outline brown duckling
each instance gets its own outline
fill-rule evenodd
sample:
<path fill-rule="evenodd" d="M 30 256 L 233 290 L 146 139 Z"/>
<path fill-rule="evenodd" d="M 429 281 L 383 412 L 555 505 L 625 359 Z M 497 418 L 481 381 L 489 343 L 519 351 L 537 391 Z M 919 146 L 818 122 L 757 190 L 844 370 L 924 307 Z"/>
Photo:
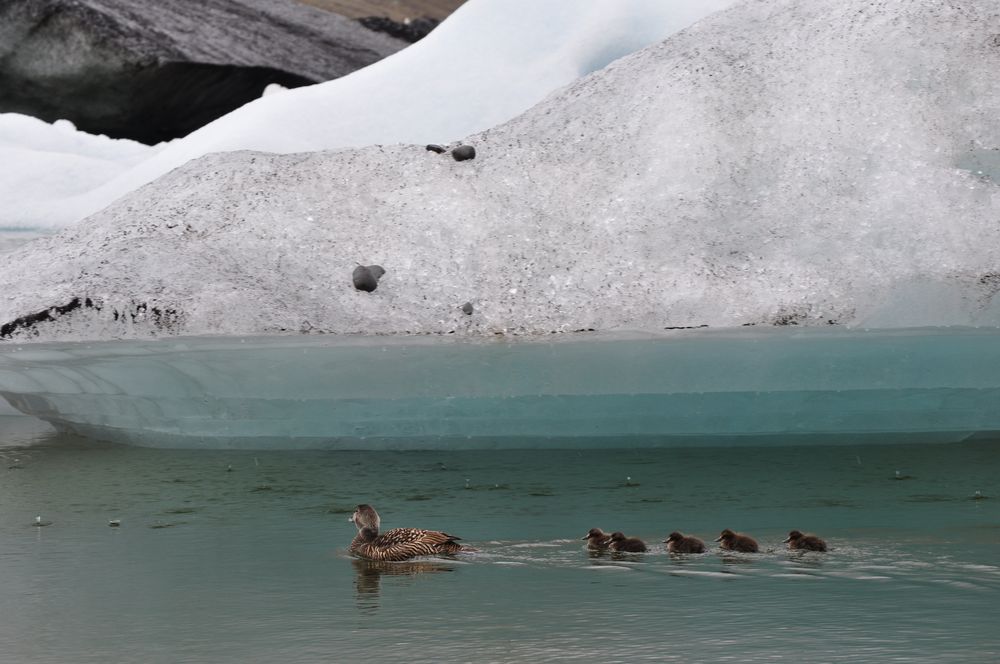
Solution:
<path fill-rule="evenodd" d="M 751 537 L 740 533 L 736 533 L 729 529 L 725 529 L 715 541 L 720 543 L 720 547 L 724 550 L 743 552 L 759 552 L 758 543 Z"/>
<path fill-rule="evenodd" d="M 703 553 L 705 550 L 704 542 L 698 538 L 691 536 L 686 536 L 679 532 L 673 531 L 664 541 L 667 545 L 667 551 L 671 553 Z"/>
<path fill-rule="evenodd" d="M 611 541 L 611 535 L 606 533 L 601 528 L 593 528 L 589 530 L 588 534 L 580 539 L 587 540 L 587 549 L 603 551 L 609 548 Z"/>
<path fill-rule="evenodd" d="M 797 530 L 792 530 L 784 543 L 787 543 L 790 550 L 797 550 L 818 551 L 823 552 L 827 551 L 827 545 L 825 541 L 814 535 L 808 534 L 804 534 Z"/>
<path fill-rule="evenodd" d="M 358 529 L 358 533 L 351 543 L 349 549 L 350 553 L 361 558 L 379 561 L 401 561 L 419 556 L 436 555 L 449 555 L 470 550 L 457 543 L 458 537 L 443 532 L 411 528 L 396 528 L 379 534 L 380 518 L 373 506 L 361 503 L 350 518 Z"/>
<path fill-rule="evenodd" d="M 647 551 L 647 547 L 643 541 L 637 538 L 629 538 L 619 531 L 612 533 L 610 540 L 610 547 L 612 551 L 623 552 L 643 552 Z"/>

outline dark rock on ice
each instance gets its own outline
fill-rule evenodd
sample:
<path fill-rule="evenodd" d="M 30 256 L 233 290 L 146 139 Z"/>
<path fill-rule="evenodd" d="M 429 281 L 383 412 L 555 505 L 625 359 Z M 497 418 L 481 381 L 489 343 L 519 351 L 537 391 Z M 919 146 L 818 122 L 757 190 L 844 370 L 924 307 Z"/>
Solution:
<path fill-rule="evenodd" d="M 452 150 L 452 156 L 457 161 L 462 161 L 474 159 L 476 156 L 476 151 L 474 147 L 470 145 L 461 145 Z"/>
<path fill-rule="evenodd" d="M 295 87 L 337 78 L 400 50 L 407 43 L 372 31 L 347 18 L 288 0 L 204 0 L 196 4 L 180 0 L 9 0 L 0 4 L 0 112 L 18 112 L 50 121 L 67 118 L 83 131 L 152 143 L 180 137 L 260 96 L 267 84 Z"/>
<path fill-rule="evenodd" d="M 464 314 L 468 315 L 472 315 L 474 311 L 474 308 L 471 302 L 466 302 L 461 306 L 461 310 Z"/>
<path fill-rule="evenodd" d="M 358 290 L 369 292 L 373 292 L 377 287 L 379 279 L 385 274 L 385 270 L 379 265 L 369 265 L 371 266 L 358 265 L 354 270 L 352 274 L 353 285 Z"/>
<path fill-rule="evenodd" d="M 429 144 L 426 146 L 426 150 L 439 154 L 446 152 L 446 150 L 443 146 L 436 144 Z"/>

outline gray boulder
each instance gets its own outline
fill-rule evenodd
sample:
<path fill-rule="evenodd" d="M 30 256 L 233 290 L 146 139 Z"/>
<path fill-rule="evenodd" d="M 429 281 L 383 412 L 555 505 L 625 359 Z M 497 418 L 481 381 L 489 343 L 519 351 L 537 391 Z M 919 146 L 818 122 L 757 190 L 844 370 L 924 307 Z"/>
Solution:
<path fill-rule="evenodd" d="M 407 43 L 370 30 L 345 17 L 287 0 L 205 0 L 195 3 L 184 0 L 8 0 L 0 4 L 0 112 L 18 112 L 46 120 L 71 119 L 81 130 L 153 143 L 182 136 L 259 96 L 269 83 L 295 87 L 337 78 L 402 49 Z"/>

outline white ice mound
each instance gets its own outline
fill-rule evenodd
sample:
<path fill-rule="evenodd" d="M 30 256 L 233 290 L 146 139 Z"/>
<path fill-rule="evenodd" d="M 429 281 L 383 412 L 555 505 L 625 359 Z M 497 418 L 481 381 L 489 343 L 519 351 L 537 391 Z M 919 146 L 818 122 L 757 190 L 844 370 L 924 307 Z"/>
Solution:
<path fill-rule="evenodd" d="M 1000 191 L 997 181 L 959 166 L 1000 146 L 1000 9 L 986 0 L 951 7 L 932 0 L 872 5 L 868 0 L 769 1 L 745 2 L 578 82 L 508 124 L 467 139 L 479 150 L 476 160 L 460 162 L 413 145 L 282 156 L 248 153 L 210 155 L 171 173 L 65 233 L 17 251 L 0 270 L 0 334 L 70 339 L 156 334 L 253 333 L 306 330 L 345 333 L 535 333 L 592 328 L 604 330 L 767 323 L 904 325 L 999 324 L 1000 310 L 992 299 L 1000 283 Z M 350 273 L 358 263 L 383 265 L 387 272 L 373 294 L 353 290 Z"/>
<path fill-rule="evenodd" d="M 150 146 L 126 139 L 115 139 L 79 131 L 70 122 L 63 120 L 51 124 L 35 118 L 15 113 L 0 113 L 0 200 L 4 201 L 0 227 L 39 228 L 51 227 L 53 219 L 61 219 L 66 213 L 79 214 L 68 207 L 66 202 L 105 184 L 160 151 L 164 145 Z"/>
<path fill-rule="evenodd" d="M 644 46 L 657 42 L 714 11 L 730 5 L 730 0 L 470 0 L 420 42 L 371 66 L 335 80 L 261 98 L 180 139 L 161 152 L 150 151 L 141 165 L 130 164 L 113 178 L 82 180 L 93 184 L 80 194 L 53 199 L 14 194 L 0 212 L 0 225 L 60 227 L 79 220 L 184 163 L 207 153 L 248 149 L 283 153 L 398 143 L 447 142 L 493 126 L 526 110 L 552 91 Z"/>

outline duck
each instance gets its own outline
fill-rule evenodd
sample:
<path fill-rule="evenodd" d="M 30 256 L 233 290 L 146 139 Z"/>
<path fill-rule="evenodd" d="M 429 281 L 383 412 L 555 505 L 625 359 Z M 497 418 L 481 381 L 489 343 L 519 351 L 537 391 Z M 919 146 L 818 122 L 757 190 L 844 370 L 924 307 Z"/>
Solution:
<path fill-rule="evenodd" d="M 587 549 L 602 551 L 609 548 L 611 541 L 611 535 L 598 528 L 591 528 L 586 536 L 580 539 L 587 540 Z"/>
<path fill-rule="evenodd" d="M 412 528 L 395 528 L 380 534 L 380 518 L 376 510 L 369 504 L 359 504 L 349 520 L 358 528 L 358 533 L 349 545 L 349 552 L 357 557 L 378 561 L 404 561 L 418 556 L 437 555 L 450 555 L 470 550 L 457 542 L 460 538 L 444 532 Z"/>
<path fill-rule="evenodd" d="M 686 536 L 679 532 L 675 531 L 668 535 L 664 542 L 667 546 L 667 551 L 671 553 L 703 553 L 705 550 L 704 542 L 698 538 L 691 536 Z"/>
<path fill-rule="evenodd" d="M 757 541 L 748 535 L 736 533 L 729 529 L 724 529 L 715 541 L 720 543 L 720 547 L 724 550 L 752 553 L 757 553 L 759 549 Z"/>
<path fill-rule="evenodd" d="M 647 547 L 643 541 L 637 538 L 629 538 L 619 531 L 615 531 L 610 538 L 610 547 L 612 551 L 621 552 L 643 552 L 647 551 Z"/>
<path fill-rule="evenodd" d="M 790 550 L 797 550 L 818 551 L 823 552 L 827 551 L 827 545 L 824 540 L 814 535 L 808 534 L 804 534 L 797 530 L 793 530 L 789 532 L 788 538 L 783 543 L 787 543 Z"/>

